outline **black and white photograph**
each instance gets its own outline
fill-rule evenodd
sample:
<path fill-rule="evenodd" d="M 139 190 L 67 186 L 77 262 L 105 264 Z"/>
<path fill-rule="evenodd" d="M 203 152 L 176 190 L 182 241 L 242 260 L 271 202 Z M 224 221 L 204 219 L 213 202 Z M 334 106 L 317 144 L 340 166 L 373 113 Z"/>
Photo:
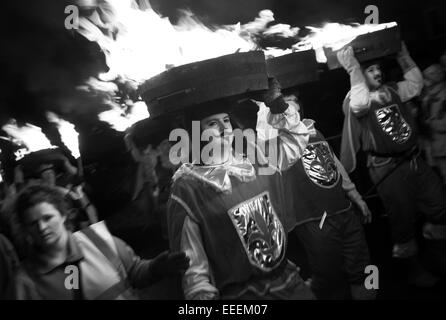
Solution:
<path fill-rule="evenodd" d="M 283 308 L 298 308 L 304 301 L 275 305 L 274 300 L 299 300 L 334 301 L 377 301 L 446 299 L 446 1 L 438 0 L 47 0 L 20 1 L 3 0 L 0 11 L 0 300 L 119 300 L 145 300 L 182 319 L 195 318 L 222 319 L 236 317 L 266 318 Z M 10 306 L 21 309 L 19 301 Z"/>

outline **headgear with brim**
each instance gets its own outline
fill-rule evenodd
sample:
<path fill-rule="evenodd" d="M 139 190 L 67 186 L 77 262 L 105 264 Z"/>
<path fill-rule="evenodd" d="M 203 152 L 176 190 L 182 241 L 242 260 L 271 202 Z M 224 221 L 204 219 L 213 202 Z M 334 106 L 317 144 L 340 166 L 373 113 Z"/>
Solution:
<path fill-rule="evenodd" d="M 257 115 L 259 110 L 259 106 L 253 100 L 249 99 L 244 99 L 246 100 L 239 101 L 232 111 L 233 120 L 243 129 L 251 128 L 252 129 L 256 129 L 257 119 Z"/>
<path fill-rule="evenodd" d="M 232 110 L 235 102 L 233 100 L 226 98 L 215 100 L 209 102 L 194 106 L 184 111 L 187 119 L 198 121 L 215 114 L 224 113 L 230 113 Z"/>
<path fill-rule="evenodd" d="M 129 130 L 130 139 L 132 140 L 136 147 L 141 148 L 145 148 L 147 145 L 151 144 L 156 146 L 164 140 L 169 138 L 170 132 L 173 126 L 172 121 L 175 120 L 166 115 L 164 116 L 159 116 L 155 118 L 148 118 L 140 121 L 134 124 Z"/>
<path fill-rule="evenodd" d="M 377 65 L 382 66 L 382 59 L 377 58 L 377 59 L 368 60 L 366 61 L 360 62 L 361 68 L 364 70 L 373 65 Z"/>
<path fill-rule="evenodd" d="M 18 164 L 21 165 L 25 178 L 31 178 L 35 177 L 39 174 L 38 170 L 41 165 L 48 164 L 52 165 L 53 169 L 56 171 L 63 171 L 64 165 L 63 167 L 64 158 L 63 154 L 59 149 L 55 148 L 56 149 L 47 149 L 41 150 L 25 155 L 22 159 L 18 161 Z"/>
<path fill-rule="evenodd" d="M 192 132 L 192 121 L 200 121 L 209 116 L 216 114 L 225 113 L 230 114 L 233 107 L 234 102 L 232 99 L 225 98 L 216 100 L 197 105 L 191 106 L 183 111 L 183 126 L 188 132 Z"/>
<path fill-rule="evenodd" d="M 233 127 L 247 127 L 246 123 L 242 123 L 247 121 L 251 123 L 257 119 L 257 113 L 259 109 L 258 105 L 250 99 L 237 100 L 228 98 L 223 98 L 189 108 L 190 110 L 185 110 L 184 119 L 186 129 L 189 129 L 192 121 L 198 121 L 215 114 L 226 113 L 230 115 L 231 121 Z"/>

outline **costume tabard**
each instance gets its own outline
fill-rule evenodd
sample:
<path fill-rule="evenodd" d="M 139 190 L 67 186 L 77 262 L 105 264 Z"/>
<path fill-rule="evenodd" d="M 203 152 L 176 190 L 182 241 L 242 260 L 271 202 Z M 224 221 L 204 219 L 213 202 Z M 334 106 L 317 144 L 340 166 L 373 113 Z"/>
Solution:
<path fill-rule="evenodd" d="M 417 250 L 415 240 L 415 222 L 418 210 L 425 214 L 428 221 L 425 231 L 425 237 L 436 239 L 443 238 L 446 234 L 443 226 L 446 222 L 446 192 L 439 178 L 418 155 L 417 144 L 417 133 L 413 117 L 404 103 L 420 93 L 423 83 L 423 79 L 420 71 L 410 57 L 406 56 L 398 59 L 403 70 L 405 80 L 395 84 L 383 85 L 378 90 L 370 91 L 364 80 L 352 86 L 345 100 L 343 106 L 345 117 L 341 150 L 341 161 L 349 173 L 356 168 L 356 154 L 360 147 L 368 154 L 368 163 L 369 171 L 372 181 L 378 185 L 377 190 L 389 215 L 394 248 L 393 257 L 409 257 L 415 255 Z"/>
<path fill-rule="evenodd" d="M 363 229 L 358 215 L 353 209 L 353 205 L 350 200 L 362 201 L 362 197 L 357 191 L 345 170 L 320 132 L 315 136 L 310 138 L 309 143 L 302 156 L 292 168 L 284 173 L 286 198 L 290 200 L 291 208 L 287 217 L 288 225 L 293 227 L 295 233 L 304 247 L 308 257 L 309 266 L 312 274 L 312 288 L 317 297 L 323 299 L 343 299 L 345 294 L 345 278 L 350 285 L 363 285 L 365 267 L 370 264 L 368 249 Z"/>
<path fill-rule="evenodd" d="M 282 178 L 279 171 L 275 170 L 268 175 L 262 174 L 255 161 L 233 155 L 226 163 L 214 166 L 200 166 L 185 164 L 175 173 L 171 197 L 168 204 L 168 226 L 171 249 L 185 251 L 190 259 L 190 266 L 183 278 L 183 288 L 186 299 L 241 298 L 251 298 L 312 299 L 312 293 L 299 276 L 297 267 L 284 258 L 287 244 L 287 227 L 282 220 L 286 209 Z M 293 108 L 288 108 L 282 97 L 274 102 L 281 104 L 279 113 L 272 113 L 269 117 L 269 122 L 273 127 L 281 129 L 277 141 L 278 159 L 277 164 L 280 171 L 289 168 L 301 155 L 313 130 L 309 128 L 313 123 L 305 125 Z"/>

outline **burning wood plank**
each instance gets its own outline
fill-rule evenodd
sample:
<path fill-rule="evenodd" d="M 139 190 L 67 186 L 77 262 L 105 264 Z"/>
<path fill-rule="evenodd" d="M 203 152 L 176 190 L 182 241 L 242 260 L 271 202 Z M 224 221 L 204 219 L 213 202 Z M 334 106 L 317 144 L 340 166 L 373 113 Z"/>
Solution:
<path fill-rule="evenodd" d="M 360 35 L 349 44 L 353 48 L 355 55 L 359 62 L 362 62 L 388 56 L 399 52 L 401 48 L 401 37 L 397 26 L 381 30 L 361 35 Z M 336 51 L 331 48 L 324 47 L 324 51 L 327 58 L 327 64 L 330 70 L 336 69 L 341 67 L 336 56 Z"/>
<path fill-rule="evenodd" d="M 148 80 L 140 86 L 139 91 L 147 105 L 152 118 L 162 114 L 176 112 L 186 107 L 214 100 L 267 89 L 268 85 L 268 80 L 264 53 L 261 50 L 243 53 L 237 53 L 180 66 L 166 71 Z"/>

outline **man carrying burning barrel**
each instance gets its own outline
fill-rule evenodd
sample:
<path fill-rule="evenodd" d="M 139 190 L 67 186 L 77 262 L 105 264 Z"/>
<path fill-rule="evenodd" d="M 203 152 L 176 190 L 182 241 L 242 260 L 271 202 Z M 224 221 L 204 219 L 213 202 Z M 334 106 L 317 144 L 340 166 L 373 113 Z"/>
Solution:
<path fill-rule="evenodd" d="M 223 145 L 227 151 L 210 159 L 212 163 L 185 164 L 175 173 L 171 197 L 168 204 L 168 218 L 169 240 L 172 249 L 185 251 L 190 260 L 190 265 L 182 280 L 185 299 L 313 299 L 313 293 L 300 277 L 298 268 L 284 257 L 287 244 L 287 226 L 283 225 L 283 216 L 286 210 L 283 185 L 279 171 L 287 169 L 300 158 L 313 131 L 312 124 L 301 121 L 296 110 L 284 101 L 277 82 L 270 80 L 270 87 L 265 97 L 265 102 L 270 107 L 269 123 L 280 131 L 277 144 L 278 155 L 277 168 L 271 175 L 262 175 L 258 169 L 258 163 L 246 157 L 240 157 L 232 147 L 233 137 L 233 123 L 230 114 L 231 102 L 227 101 L 210 103 L 195 108 L 186 116 L 189 127 L 191 120 L 199 121 L 201 130 L 210 132 L 212 138 L 210 143 Z"/>
<path fill-rule="evenodd" d="M 423 84 L 422 74 L 410 56 L 404 42 L 397 58 L 404 74 L 404 80 L 397 83 L 384 83 L 383 74 L 379 61 L 375 60 L 365 62 L 361 65 L 355 57 L 354 52 L 351 46 L 342 49 L 337 53 L 338 60 L 350 76 L 351 89 L 344 100 L 343 109 L 345 115 L 341 151 L 341 161 L 349 173 L 356 168 L 356 154 L 360 148 L 367 153 L 367 164 L 372 181 L 376 186 L 385 208 L 389 215 L 393 247 L 393 257 L 406 259 L 409 269 L 409 281 L 415 285 L 428 286 L 435 284 L 435 279 L 422 267 L 417 258 L 418 246 L 415 240 L 416 232 L 416 218 L 419 211 L 423 213 L 427 222 L 424 226 L 423 235 L 432 244 L 438 247 L 440 240 L 446 239 L 446 191 L 440 179 L 426 164 L 420 155 L 417 145 L 417 135 L 414 119 L 403 103 L 420 94 Z"/>

